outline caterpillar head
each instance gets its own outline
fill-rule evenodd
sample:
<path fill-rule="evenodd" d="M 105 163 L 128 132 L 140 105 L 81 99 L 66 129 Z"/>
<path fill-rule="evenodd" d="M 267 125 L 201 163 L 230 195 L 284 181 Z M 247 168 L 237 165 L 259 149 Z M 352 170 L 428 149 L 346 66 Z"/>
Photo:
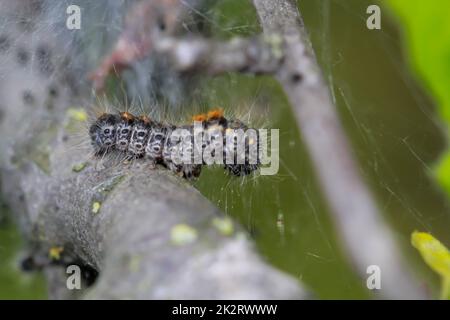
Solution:
<path fill-rule="evenodd" d="M 145 151 L 145 147 L 148 140 L 149 135 L 151 126 L 151 121 L 148 117 L 142 116 L 137 119 L 134 124 L 133 129 L 130 140 L 128 149 L 129 153 L 137 157 L 144 155 Z"/>
<path fill-rule="evenodd" d="M 120 119 L 117 125 L 116 130 L 116 148 L 121 151 L 126 151 L 128 148 L 133 129 L 133 124 L 135 120 L 135 117 L 131 114 L 127 112 L 123 112 L 121 113 L 120 114 Z"/>
<path fill-rule="evenodd" d="M 119 118 L 115 115 L 109 114 L 103 114 L 90 126 L 89 133 L 91 138 L 91 142 L 93 146 L 96 153 L 104 152 L 113 147 L 115 143 L 116 126 Z"/>

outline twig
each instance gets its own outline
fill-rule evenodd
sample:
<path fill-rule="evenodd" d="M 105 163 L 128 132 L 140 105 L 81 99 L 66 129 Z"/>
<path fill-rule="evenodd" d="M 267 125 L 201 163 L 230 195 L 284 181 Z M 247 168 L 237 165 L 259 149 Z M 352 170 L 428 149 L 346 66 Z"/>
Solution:
<path fill-rule="evenodd" d="M 282 43 L 276 39 L 266 38 L 261 36 L 250 39 L 236 37 L 229 41 L 220 41 L 210 40 L 199 37 L 184 39 L 169 37 L 160 38 L 154 45 L 154 52 L 155 52 L 170 59 L 172 67 L 180 72 L 200 72 L 215 75 L 227 72 L 243 72 L 255 74 L 273 74 L 279 67 L 282 61 L 281 47 Z"/>

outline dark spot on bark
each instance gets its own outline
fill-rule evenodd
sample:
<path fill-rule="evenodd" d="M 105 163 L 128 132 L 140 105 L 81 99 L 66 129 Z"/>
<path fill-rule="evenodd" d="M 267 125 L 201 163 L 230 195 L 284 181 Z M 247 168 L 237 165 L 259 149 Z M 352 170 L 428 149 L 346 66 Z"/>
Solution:
<path fill-rule="evenodd" d="M 4 110 L 0 109 L 0 122 L 2 122 L 4 120 L 5 114 Z"/>
<path fill-rule="evenodd" d="M 303 76 L 299 73 L 293 73 L 291 76 L 291 81 L 294 83 L 298 83 L 302 81 L 303 80 Z"/>
<path fill-rule="evenodd" d="M 69 265 L 76 265 L 80 268 L 82 281 L 83 281 L 86 286 L 89 287 L 93 285 L 97 279 L 99 275 L 99 272 L 91 266 L 85 263 L 80 259 L 76 258 L 78 259 L 73 260 L 68 263 L 65 264 L 66 269 Z"/>
<path fill-rule="evenodd" d="M 206 29 L 206 27 L 205 20 L 203 19 L 199 19 L 196 23 L 197 26 L 197 30 L 202 33 L 205 33 Z"/>
<path fill-rule="evenodd" d="M 166 24 L 163 18 L 161 16 L 158 20 L 157 25 L 158 23 L 158 27 L 160 31 L 165 31 L 166 29 Z"/>
<path fill-rule="evenodd" d="M 6 51 L 10 46 L 11 45 L 10 40 L 7 35 L 1 35 L 0 38 L 0 51 Z"/>
<path fill-rule="evenodd" d="M 35 98 L 33 94 L 30 90 L 25 90 L 22 94 L 22 98 L 24 103 L 27 105 L 33 105 L 35 102 Z"/>
<path fill-rule="evenodd" d="M 17 49 L 17 53 L 16 54 L 18 63 L 23 66 L 27 64 L 29 60 L 29 55 L 28 51 L 24 48 L 21 47 Z"/>
<path fill-rule="evenodd" d="M 51 59 L 51 51 L 48 45 L 42 44 L 36 48 L 36 57 L 39 65 L 39 69 L 43 74 L 48 75 L 52 73 L 54 69 Z"/>
<path fill-rule="evenodd" d="M 58 89 L 55 85 L 51 85 L 48 89 L 48 94 L 53 98 L 54 98 L 58 97 L 59 93 Z"/>
<path fill-rule="evenodd" d="M 32 256 L 27 256 L 29 257 L 25 257 L 20 263 L 20 267 L 22 271 L 27 272 L 35 271 L 40 269 L 39 267 Z"/>

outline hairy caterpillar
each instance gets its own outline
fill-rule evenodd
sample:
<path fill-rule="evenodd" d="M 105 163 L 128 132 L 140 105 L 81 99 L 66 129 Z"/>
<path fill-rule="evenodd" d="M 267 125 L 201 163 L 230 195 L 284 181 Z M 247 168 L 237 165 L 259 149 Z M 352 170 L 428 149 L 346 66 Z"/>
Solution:
<path fill-rule="evenodd" d="M 200 175 L 202 165 L 209 165 L 217 163 L 217 158 L 231 174 L 238 176 L 247 175 L 259 169 L 259 141 L 257 133 L 250 137 L 244 132 L 249 129 L 241 120 L 225 118 L 221 109 L 216 109 L 204 114 L 195 115 L 192 119 L 192 123 L 179 126 L 157 122 L 146 116 L 136 116 L 128 112 L 121 112 L 117 114 L 105 113 L 96 119 L 89 129 L 92 146 L 96 155 L 102 155 L 116 149 L 131 158 L 145 158 L 154 164 L 159 163 L 176 173 L 188 179 L 196 178 Z M 197 155 L 201 155 L 200 160 Z"/>

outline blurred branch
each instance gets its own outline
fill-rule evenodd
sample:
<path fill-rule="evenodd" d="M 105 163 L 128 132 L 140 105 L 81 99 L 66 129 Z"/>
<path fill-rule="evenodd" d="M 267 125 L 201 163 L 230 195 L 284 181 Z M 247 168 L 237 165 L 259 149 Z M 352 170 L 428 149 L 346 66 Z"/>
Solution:
<path fill-rule="evenodd" d="M 220 41 L 213 39 L 208 39 L 198 36 L 177 36 L 177 25 L 192 7 L 187 5 L 186 1 L 178 1 L 166 0 L 159 2 L 147 0 L 136 4 L 126 15 L 124 28 L 113 49 L 102 61 L 98 68 L 89 74 L 94 86 L 98 91 L 103 90 L 106 77 L 112 72 L 119 73 L 128 68 L 135 62 L 153 55 L 169 59 L 172 68 L 180 72 L 187 73 L 200 72 L 215 75 L 227 72 L 243 72 L 257 74 L 272 74 L 277 71 L 283 59 L 282 48 L 282 38 L 275 36 L 259 36 L 250 39 L 235 37 L 228 41 Z"/>
<path fill-rule="evenodd" d="M 348 142 L 331 99 L 329 88 L 323 79 L 301 16 L 295 0 L 252 0 L 266 35 L 281 34 L 285 43 L 284 63 L 276 73 L 277 78 L 288 96 L 300 130 L 309 152 L 331 211 L 338 232 L 344 243 L 344 248 L 362 277 L 367 278 L 366 270 L 369 265 L 376 265 L 381 268 L 383 285 L 380 294 L 388 298 L 423 298 L 424 294 L 411 274 L 410 269 L 405 263 L 390 230 L 383 220 L 373 198 L 358 171 L 358 166 L 355 162 Z"/>

